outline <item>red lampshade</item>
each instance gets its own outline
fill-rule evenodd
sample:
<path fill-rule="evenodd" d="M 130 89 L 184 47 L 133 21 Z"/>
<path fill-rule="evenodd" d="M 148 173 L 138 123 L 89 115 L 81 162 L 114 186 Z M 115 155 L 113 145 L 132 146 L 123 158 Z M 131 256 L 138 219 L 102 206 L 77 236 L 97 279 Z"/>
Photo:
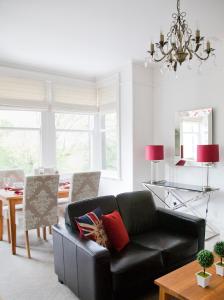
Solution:
<path fill-rule="evenodd" d="M 218 162 L 219 160 L 219 145 L 215 144 L 212 144 L 208 145 L 198 145 L 197 148 L 197 162 L 203 162 L 207 163 Z"/>
<path fill-rule="evenodd" d="M 149 145 L 145 146 L 145 159 L 148 160 L 156 161 L 157 160 L 163 160 L 164 158 L 164 146 L 162 145 Z"/>

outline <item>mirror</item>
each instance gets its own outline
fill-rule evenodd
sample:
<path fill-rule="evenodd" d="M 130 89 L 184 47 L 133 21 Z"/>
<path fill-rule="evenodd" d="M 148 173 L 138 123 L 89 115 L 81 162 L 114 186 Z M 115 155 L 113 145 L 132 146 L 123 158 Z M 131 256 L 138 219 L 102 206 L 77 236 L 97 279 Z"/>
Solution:
<path fill-rule="evenodd" d="M 212 144 L 212 108 L 205 108 L 207 109 L 202 109 L 187 111 L 177 112 L 175 120 L 175 165 L 180 166 L 201 166 L 201 164 L 196 162 L 197 149 L 197 145 L 202 144 Z"/>

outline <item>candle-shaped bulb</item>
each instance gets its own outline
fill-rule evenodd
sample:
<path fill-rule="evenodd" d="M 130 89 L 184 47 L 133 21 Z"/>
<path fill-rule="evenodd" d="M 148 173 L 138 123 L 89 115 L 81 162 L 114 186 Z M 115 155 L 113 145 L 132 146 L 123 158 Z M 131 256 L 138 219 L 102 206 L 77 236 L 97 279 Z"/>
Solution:
<path fill-rule="evenodd" d="M 162 42 L 163 44 L 164 40 L 164 35 L 161 31 L 160 36 L 160 42 Z"/>
<path fill-rule="evenodd" d="M 200 30 L 198 28 L 196 31 L 196 37 L 199 38 L 200 38 Z"/>
<path fill-rule="evenodd" d="M 211 47 L 210 41 L 207 41 L 207 51 L 210 51 Z"/>
<path fill-rule="evenodd" d="M 151 47 L 150 45 L 151 53 L 155 52 L 154 51 L 154 44 L 155 43 L 151 42 Z"/>
<path fill-rule="evenodd" d="M 196 32 L 196 39 L 195 37 L 196 43 L 198 43 L 200 42 L 200 30 L 197 29 Z"/>

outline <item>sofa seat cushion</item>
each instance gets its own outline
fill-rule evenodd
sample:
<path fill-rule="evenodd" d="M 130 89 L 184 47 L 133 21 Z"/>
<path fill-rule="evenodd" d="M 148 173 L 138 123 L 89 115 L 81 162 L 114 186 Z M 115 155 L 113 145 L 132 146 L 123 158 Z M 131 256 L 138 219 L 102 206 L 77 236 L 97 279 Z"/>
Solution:
<path fill-rule="evenodd" d="M 146 248 L 142 246 L 131 242 L 119 253 L 113 253 L 111 256 L 111 269 L 113 281 L 113 287 L 114 291 L 131 288 L 146 280 L 148 281 L 155 278 L 162 272 L 163 268 L 162 259 L 160 251 L 155 250 Z"/>
<path fill-rule="evenodd" d="M 161 251 L 164 265 L 166 267 L 170 267 L 179 262 L 185 259 L 194 255 L 198 252 L 198 242 L 197 238 L 187 235 L 180 234 L 176 233 L 169 232 L 159 229 L 161 230 L 157 230 L 136 236 L 132 237 L 131 239 L 133 242 L 150 249 Z"/>

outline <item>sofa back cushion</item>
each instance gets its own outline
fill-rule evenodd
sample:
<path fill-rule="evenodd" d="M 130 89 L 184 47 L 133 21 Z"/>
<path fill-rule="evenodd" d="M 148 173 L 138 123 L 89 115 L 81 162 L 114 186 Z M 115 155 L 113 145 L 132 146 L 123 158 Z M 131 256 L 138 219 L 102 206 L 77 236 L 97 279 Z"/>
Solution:
<path fill-rule="evenodd" d="M 74 221 L 75 219 L 76 218 L 81 216 L 87 213 L 92 211 L 98 207 L 101 209 L 103 214 L 107 214 L 110 213 L 115 210 L 119 210 L 116 202 L 116 198 L 113 196 L 102 196 L 104 197 L 99 197 L 86 200 L 79 201 L 72 203 L 69 204 L 66 209 L 65 214 L 65 222 L 66 224 L 72 226 L 73 230 L 78 230 L 78 229 Z"/>
<path fill-rule="evenodd" d="M 134 235 L 146 232 L 150 230 L 155 227 L 156 227 L 157 223 L 157 219 L 156 208 L 154 202 L 153 197 L 151 193 L 147 191 L 137 191 L 139 192 L 122 193 L 117 196 L 117 202 L 121 216 L 129 234 L 130 235 Z"/>

